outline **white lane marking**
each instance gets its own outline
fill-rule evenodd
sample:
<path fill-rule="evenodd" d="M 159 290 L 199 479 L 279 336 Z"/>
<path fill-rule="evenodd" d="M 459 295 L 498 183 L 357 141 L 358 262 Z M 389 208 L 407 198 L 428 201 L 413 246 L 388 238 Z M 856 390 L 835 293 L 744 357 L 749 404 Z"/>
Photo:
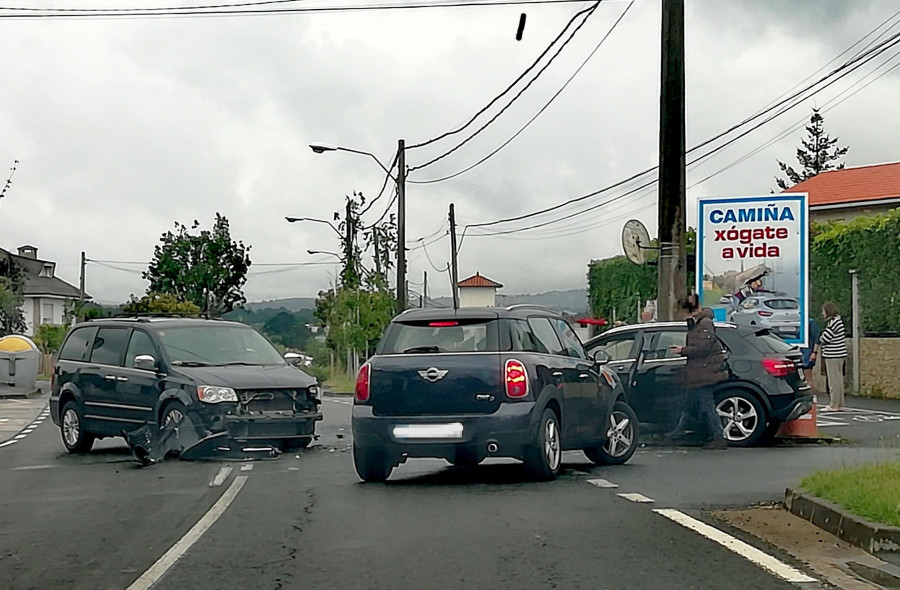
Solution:
<path fill-rule="evenodd" d="M 7 418 L 0 418 L 0 423 L 3 423 L 8 422 L 9 419 Z"/>
<path fill-rule="evenodd" d="M 27 435 L 25 434 L 20 434 L 16 436 L 15 435 L 14 440 L 20 440 L 26 438 Z"/>
<path fill-rule="evenodd" d="M 12 468 L 11 470 L 15 471 L 36 470 L 49 469 L 57 467 L 57 465 L 30 465 L 28 466 L 23 466 Z"/>
<path fill-rule="evenodd" d="M 253 464 L 245 464 L 243 465 L 242 465 L 240 470 L 243 471 L 251 471 L 253 468 Z"/>
<path fill-rule="evenodd" d="M 19 441 L 15 440 L 10 440 L 3 443 L 0 443 L 0 448 L 14 444 Z"/>
<path fill-rule="evenodd" d="M 619 484 L 615 484 L 607 480 L 597 478 L 599 479 L 589 479 L 585 481 L 590 484 L 600 488 L 617 488 Z"/>
<path fill-rule="evenodd" d="M 247 480 L 247 476 L 238 476 L 213 506 L 187 533 L 134 582 L 126 590 L 147 590 L 160 579 L 219 518 L 233 501 Z"/>
<path fill-rule="evenodd" d="M 21 433 L 27 435 L 34 431 L 34 428 L 28 428 L 24 430 Z"/>
<path fill-rule="evenodd" d="M 847 426 L 848 424 L 849 423 L 841 422 L 826 422 L 818 421 L 817 423 L 817 427 L 824 427 L 843 426 Z"/>
<path fill-rule="evenodd" d="M 637 493 L 621 493 L 617 495 L 632 502 L 641 503 L 653 503 L 654 500 L 641 494 Z"/>
<path fill-rule="evenodd" d="M 674 509 L 654 509 L 655 512 L 727 548 L 776 576 L 792 583 L 802 583 L 817 582 L 817 580 L 790 566 L 756 548 L 725 533 L 715 528 Z"/>
<path fill-rule="evenodd" d="M 218 487 L 222 485 L 232 471 L 232 466 L 222 466 L 216 476 L 209 482 L 209 487 Z"/>

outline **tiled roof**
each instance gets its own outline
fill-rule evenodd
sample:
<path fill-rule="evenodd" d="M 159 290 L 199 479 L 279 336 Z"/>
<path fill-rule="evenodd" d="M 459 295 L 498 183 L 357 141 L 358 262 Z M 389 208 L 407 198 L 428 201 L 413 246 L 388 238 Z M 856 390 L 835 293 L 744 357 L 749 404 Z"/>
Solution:
<path fill-rule="evenodd" d="M 884 164 L 823 172 L 788 189 L 784 192 L 807 192 L 809 196 L 809 204 L 813 209 L 817 206 L 847 204 L 900 198 L 900 162 Z"/>
<path fill-rule="evenodd" d="M 8 257 L 19 264 L 24 270 L 23 294 L 27 296 L 53 296 L 77 299 L 80 293 L 80 289 L 55 276 L 45 277 L 39 276 L 45 264 L 53 264 L 46 261 L 17 255 L 0 248 L 0 256 Z M 86 293 L 85 298 L 91 299 Z"/>
<path fill-rule="evenodd" d="M 478 272 L 476 274 L 458 283 L 458 287 L 485 287 L 502 288 L 503 285 L 482 276 Z"/>

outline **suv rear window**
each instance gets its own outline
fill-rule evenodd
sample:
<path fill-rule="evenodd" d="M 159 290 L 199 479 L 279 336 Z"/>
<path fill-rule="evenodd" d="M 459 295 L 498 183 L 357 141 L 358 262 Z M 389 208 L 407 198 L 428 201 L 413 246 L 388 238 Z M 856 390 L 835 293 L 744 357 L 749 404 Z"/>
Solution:
<path fill-rule="evenodd" d="M 451 353 L 464 352 L 498 351 L 498 319 L 432 320 L 394 323 L 388 331 L 380 347 L 379 354 Z"/>
<path fill-rule="evenodd" d="M 750 339 L 759 350 L 764 353 L 774 353 L 781 354 L 796 350 L 795 346 L 787 343 L 783 340 L 767 332 L 763 332 Z"/>

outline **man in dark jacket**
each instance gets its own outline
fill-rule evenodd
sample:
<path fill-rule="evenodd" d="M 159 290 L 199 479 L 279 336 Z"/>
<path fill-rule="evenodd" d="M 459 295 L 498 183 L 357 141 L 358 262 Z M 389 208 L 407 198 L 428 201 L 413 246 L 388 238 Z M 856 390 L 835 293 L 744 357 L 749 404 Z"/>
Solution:
<path fill-rule="evenodd" d="M 700 307 L 697 295 L 692 295 L 685 307 L 685 311 L 690 314 L 686 321 L 688 329 L 684 347 L 674 347 L 676 351 L 687 359 L 683 375 L 683 385 L 685 393 L 685 405 L 675 430 L 666 436 L 670 439 L 681 434 L 684 421 L 687 415 L 686 409 L 696 404 L 709 432 L 710 440 L 705 448 L 724 449 L 727 444 L 724 437 L 722 424 L 715 407 L 714 390 L 716 385 L 728 379 L 729 375 L 727 364 L 722 345 L 716 336 L 713 320 L 715 314 L 709 309 Z"/>

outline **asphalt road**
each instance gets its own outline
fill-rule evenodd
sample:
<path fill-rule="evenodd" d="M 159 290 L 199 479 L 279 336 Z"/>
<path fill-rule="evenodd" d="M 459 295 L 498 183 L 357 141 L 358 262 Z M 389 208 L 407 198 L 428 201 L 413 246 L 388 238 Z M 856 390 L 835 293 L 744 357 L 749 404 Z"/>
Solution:
<path fill-rule="evenodd" d="M 147 571 L 163 574 L 153 589 L 388 588 L 393 590 L 433 588 L 710 588 L 793 588 L 797 587 L 654 510 L 672 508 L 705 521 L 704 509 L 781 499 L 784 489 L 814 468 L 856 463 L 897 454 L 884 440 L 898 430 L 891 421 L 870 420 L 841 427 L 858 433 L 856 445 L 798 446 L 719 451 L 643 448 L 626 467 L 593 468 L 580 453 L 567 453 L 563 477 L 552 483 L 530 483 L 519 464 L 499 460 L 464 470 L 436 460 L 416 460 L 398 468 L 387 485 L 365 485 L 356 480 L 350 453 L 349 405 L 343 400 L 327 400 L 320 444 L 301 453 L 255 463 L 170 461 L 143 470 L 133 465 L 122 441 L 102 440 L 88 456 L 67 456 L 55 426 L 47 420 L 14 445 L 0 449 L 0 588 L 12 590 L 38 588 L 97 589 L 146 588 Z M 150 569 L 171 547 L 183 548 L 187 540 L 195 543 L 154 569 Z M 634 503 L 617 494 L 639 493 L 655 502 Z M 601 478 L 619 486 L 606 490 L 588 482 Z"/>

